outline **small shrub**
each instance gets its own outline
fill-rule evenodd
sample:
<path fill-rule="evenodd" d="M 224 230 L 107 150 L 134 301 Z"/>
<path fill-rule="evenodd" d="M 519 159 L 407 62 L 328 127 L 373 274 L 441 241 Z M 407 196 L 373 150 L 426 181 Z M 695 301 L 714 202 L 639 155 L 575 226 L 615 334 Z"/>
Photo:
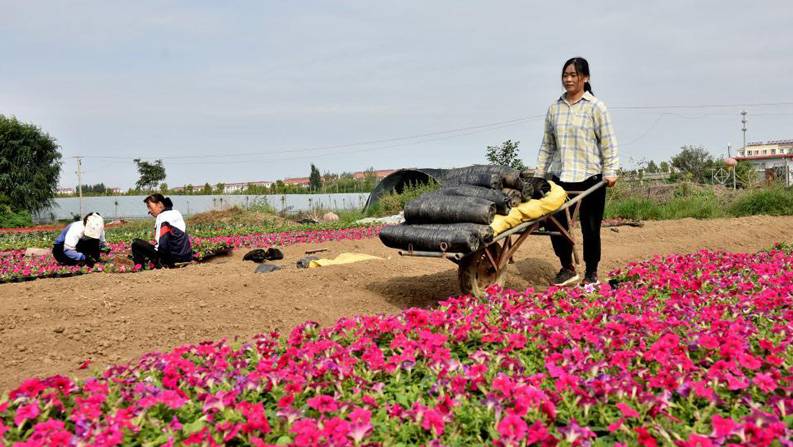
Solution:
<path fill-rule="evenodd" d="M 28 226 L 32 225 L 32 218 L 30 213 L 24 210 L 16 211 L 12 211 L 10 207 L 6 205 L 0 205 L 0 228 L 14 228 Z"/>
<path fill-rule="evenodd" d="M 732 205 L 730 210 L 732 215 L 737 216 L 764 215 L 778 216 L 785 215 L 793 215 L 793 190 L 781 187 L 772 187 L 761 189 L 749 191 L 735 201 Z"/>
<path fill-rule="evenodd" d="M 438 183 L 434 182 L 423 184 L 413 184 L 405 186 L 401 194 L 394 193 L 386 194 L 379 199 L 378 203 L 370 207 L 368 215 L 384 216 L 397 214 L 404 209 L 406 203 L 420 196 L 425 193 L 435 191 L 441 186 Z"/>

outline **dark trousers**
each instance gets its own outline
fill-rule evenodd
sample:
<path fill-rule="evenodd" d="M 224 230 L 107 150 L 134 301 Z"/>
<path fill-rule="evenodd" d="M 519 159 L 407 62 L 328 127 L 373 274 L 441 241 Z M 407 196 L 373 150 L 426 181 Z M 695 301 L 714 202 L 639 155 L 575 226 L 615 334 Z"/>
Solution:
<path fill-rule="evenodd" d="M 587 273 L 596 273 L 601 256 L 601 246 L 600 231 L 606 203 L 606 188 L 602 187 L 581 200 L 579 206 L 579 213 L 581 229 L 583 237 L 583 255 Z M 573 244 L 563 236 L 551 236 L 553 248 L 563 267 L 573 270 Z M 569 183 L 561 182 L 556 177 L 552 180 L 568 191 L 583 191 L 602 181 L 602 175 L 597 175 L 580 182 Z M 564 211 L 553 215 L 565 229 L 569 230 L 569 224 Z M 570 208 L 571 214 L 574 209 Z"/>
<path fill-rule="evenodd" d="M 131 244 L 131 250 L 134 264 L 139 264 L 143 266 L 147 266 L 149 262 L 153 263 L 157 268 L 161 267 L 162 261 L 160 254 L 155 248 L 155 246 L 146 241 L 139 239 L 134 239 Z"/>
<path fill-rule="evenodd" d="M 100 259 L 100 241 L 97 239 L 80 239 L 75 247 L 75 251 L 82 253 L 87 259 L 82 261 L 75 260 L 66 256 L 65 252 L 64 244 L 54 244 L 52 252 L 53 256 L 60 265 L 77 265 L 92 264 L 96 262 Z"/>

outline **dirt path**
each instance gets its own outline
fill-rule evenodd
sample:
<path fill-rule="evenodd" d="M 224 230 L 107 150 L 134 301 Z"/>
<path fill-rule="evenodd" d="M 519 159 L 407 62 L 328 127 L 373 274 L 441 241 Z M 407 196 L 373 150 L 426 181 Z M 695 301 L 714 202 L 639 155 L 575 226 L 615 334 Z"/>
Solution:
<path fill-rule="evenodd" d="M 254 264 L 240 260 L 246 249 L 214 262 L 175 270 L 145 272 L 137 274 L 101 274 L 0 285 L 0 394 L 16 386 L 26 377 L 57 374 L 85 376 L 77 367 L 86 359 L 92 359 L 92 369 L 126 361 L 150 351 L 169 350 L 178 345 L 222 338 L 246 337 L 275 328 L 285 331 L 304 321 L 313 320 L 327 326 L 343 316 L 373 313 L 394 313 L 411 306 L 430 306 L 449 296 L 457 294 L 456 266 L 447 260 L 398 257 L 396 251 L 384 247 L 377 239 L 285 247 L 284 270 L 267 274 L 253 274 Z M 644 228 L 620 227 L 618 233 L 604 228 L 601 275 L 630 261 L 643 259 L 658 254 L 695 251 L 704 248 L 749 252 L 767 248 L 774 242 L 792 239 L 793 217 L 753 217 L 702 221 L 692 219 L 647 223 Z M 548 238 L 532 237 L 523 245 L 510 268 L 507 286 L 518 289 L 547 284 L 558 268 Z M 345 266 L 300 271 L 293 264 L 306 250 L 320 247 L 329 249 L 323 256 L 332 257 L 344 251 L 363 252 L 387 259 Z"/>

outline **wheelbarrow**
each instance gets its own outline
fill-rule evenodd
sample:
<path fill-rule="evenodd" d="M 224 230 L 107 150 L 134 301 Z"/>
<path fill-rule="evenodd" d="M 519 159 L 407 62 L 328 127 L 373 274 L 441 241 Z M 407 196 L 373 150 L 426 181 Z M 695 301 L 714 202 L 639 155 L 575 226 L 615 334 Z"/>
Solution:
<path fill-rule="evenodd" d="M 503 286 L 506 278 L 507 265 L 512 262 L 515 253 L 530 235 L 547 236 L 563 236 L 572 243 L 575 265 L 580 265 L 580 257 L 574 234 L 578 218 L 579 204 L 586 197 L 605 185 L 604 180 L 584 191 L 567 191 L 568 199 L 558 210 L 533 220 L 524 222 L 495 236 L 493 240 L 474 252 L 466 253 L 446 252 L 442 243 L 441 251 L 425 251 L 399 250 L 399 256 L 431 257 L 448 259 L 458 264 L 458 277 L 461 293 L 483 298 L 486 288 L 494 284 Z M 563 228 L 556 216 L 563 212 L 569 224 L 568 229 Z"/>

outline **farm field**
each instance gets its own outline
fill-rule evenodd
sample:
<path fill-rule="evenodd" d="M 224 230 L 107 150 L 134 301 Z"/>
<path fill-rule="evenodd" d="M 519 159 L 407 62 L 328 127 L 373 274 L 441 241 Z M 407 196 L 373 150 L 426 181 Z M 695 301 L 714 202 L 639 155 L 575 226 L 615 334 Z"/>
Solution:
<path fill-rule="evenodd" d="M 95 274 L 0 285 L 0 333 L 4 342 L 0 347 L 0 390 L 6 390 L 30 375 L 79 374 L 78 366 L 90 358 L 94 367 L 101 367 L 154 350 L 165 350 L 182 343 L 192 343 L 224 337 L 246 337 L 273 329 L 287 330 L 309 319 L 327 325 L 346 315 L 398 312 L 410 306 L 427 307 L 458 293 L 454 263 L 436 259 L 402 258 L 375 238 L 284 246 L 284 270 L 268 274 L 253 274 L 255 264 L 241 261 L 247 248 L 238 248 L 232 255 L 182 269 L 148 271 L 131 274 Z M 619 227 L 619 232 L 603 230 L 603 273 L 658 254 L 689 253 L 703 248 L 750 252 L 770 247 L 772 243 L 792 238 L 793 217 L 749 217 L 730 219 L 647 222 L 643 228 Z M 510 269 L 506 287 L 519 290 L 532 286 L 543 287 L 559 269 L 548 238 L 534 236 L 524 244 Z M 324 269 L 297 270 L 293 263 L 309 249 L 328 248 L 323 257 L 333 257 L 342 252 L 362 252 L 387 259 Z"/>
<path fill-rule="evenodd" d="M 225 257 L 181 269 L 150 271 L 124 274 L 95 273 L 65 278 L 49 278 L 27 282 L 0 284 L 0 334 L 4 342 L 0 347 L 0 393 L 10 391 L 29 377 L 59 374 L 82 377 L 113 364 L 137 364 L 139 356 L 151 352 L 169 352 L 177 346 L 226 339 L 236 345 L 276 329 L 285 336 L 297 326 L 316 335 L 311 325 L 300 326 L 308 320 L 328 328 L 344 317 L 378 314 L 395 315 L 411 307 L 433 309 L 447 298 L 458 294 L 455 267 L 451 262 L 435 259 L 400 258 L 394 250 L 383 247 L 376 237 L 284 245 L 283 270 L 267 274 L 253 274 L 255 264 L 242 261 L 244 247 Z M 770 269 L 768 274 L 780 273 L 768 259 L 724 256 L 712 252 L 674 261 L 659 260 L 630 269 L 626 265 L 661 255 L 687 254 L 707 250 L 753 253 L 791 239 L 792 217 L 759 217 L 728 219 L 647 222 L 643 228 L 620 227 L 615 231 L 604 229 L 601 275 L 621 268 L 622 277 L 640 288 L 643 272 L 673 264 L 679 270 L 705 268 L 705 274 L 717 274 L 721 268 L 739 271 L 740 261 L 752 262 Z M 548 238 L 535 237 L 523 245 L 509 271 L 506 288 L 522 291 L 531 286 L 541 291 L 558 269 Z M 439 406 L 414 408 L 397 418 L 416 419 L 416 411 L 432 415 L 417 424 L 417 432 L 405 435 L 412 439 L 431 439 L 436 435 L 460 429 L 448 402 L 432 401 Z M 327 248 L 322 257 L 333 257 L 342 252 L 361 252 L 385 258 L 352 265 L 303 270 L 293 265 L 308 249 Z M 508 444 L 512 438 L 546 435 L 537 427 L 527 427 L 503 413 L 497 430 L 490 434 Z M 613 418 L 615 432 L 642 411 L 640 402 L 625 400 Z M 763 390 L 756 398 L 767 404 L 769 394 L 788 378 L 761 375 Z M 453 300 L 451 306 L 459 312 L 491 311 L 470 300 Z M 559 428 L 585 440 L 595 435 L 588 428 L 569 423 Z M 500 305 L 520 303 L 522 295 L 505 292 L 493 296 Z M 333 402 L 307 401 L 312 412 L 333 413 Z M 356 423 L 367 425 L 374 409 L 358 412 Z M 316 435 L 307 421 L 296 437 Z M 558 299 L 571 305 L 579 301 L 579 295 Z M 652 287 L 661 287 L 663 280 L 648 274 L 646 280 L 659 282 Z M 689 309 L 693 314 L 678 317 L 699 317 L 700 309 Z M 200 426 L 192 433 L 206 433 Z M 503 387 L 517 386 L 503 381 Z M 604 300 L 615 299 L 607 293 Z M 576 309 L 566 309 L 578 316 Z"/>

